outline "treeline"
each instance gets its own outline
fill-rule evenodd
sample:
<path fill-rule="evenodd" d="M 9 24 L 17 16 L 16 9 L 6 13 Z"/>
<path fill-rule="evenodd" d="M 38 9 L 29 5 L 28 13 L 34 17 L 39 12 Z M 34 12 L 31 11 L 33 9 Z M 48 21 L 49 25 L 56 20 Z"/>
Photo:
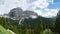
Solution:
<path fill-rule="evenodd" d="M 0 25 L 2 25 L 5 29 L 9 29 L 16 33 L 17 34 L 41 34 L 51 32 L 49 31 L 50 29 L 52 34 L 54 32 L 53 28 L 54 30 L 54 25 L 48 24 L 41 23 L 43 22 L 40 20 L 40 15 L 39 17 L 35 19 L 29 18 L 30 19 L 25 19 L 25 20 L 20 23 L 22 24 L 17 23 L 20 21 L 18 20 L 13 20 L 9 18 L 8 20 L 7 18 L 5 19 L 4 17 L 0 17 Z M 44 32 L 46 28 L 46 30 L 48 31 Z"/>
<path fill-rule="evenodd" d="M 2 25 L 5 29 L 9 29 L 16 33 L 17 34 L 58 34 L 56 33 L 60 34 L 60 26 L 59 28 L 60 24 L 60 15 L 58 13 L 56 19 L 55 23 L 50 23 L 46 24 L 42 22 L 44 21 L 42 21 L 40 16 L 39 15 L 36 19 L 28 18 L 30 19 L 25 19 L 20 23 L 22 24 L 19 24 L 19 20 L 13 20 L 9 18 L 0 17 L 0 25 Z"/>

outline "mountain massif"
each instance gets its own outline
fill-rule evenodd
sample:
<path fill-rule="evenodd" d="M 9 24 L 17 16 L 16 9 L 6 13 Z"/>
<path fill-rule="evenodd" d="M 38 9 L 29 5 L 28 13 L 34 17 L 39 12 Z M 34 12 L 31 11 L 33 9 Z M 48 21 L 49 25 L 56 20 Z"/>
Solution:
<path fill-rule="evenodd" d="M 13 10 L 12 8 L 8 14 L 1 15 L 0 18 L 0 25 L 6 29 L 8 29 L 12 31 L 17 34 L 44 34 L 42 33 L 47 34 L 45 33 L 49 34 L 52 34 L 59 33 L 60 29 L 59 31 L 60 19 L 60 11 L 57 15 L 57 17 L 47 18 L 40 16 L 38 16 L 38 14 L 32 11 L 28 10 L 23 11 L 21 8 L 13 8 Z M 24 18 L 23 20 L 21 19 Z M 20 24 L 19 25 L 19 23 L 20 23 Z M 55 27 L 56 27 L 56 28 L 55 29 Z M 57 31 L 57 32 L 56 33 L 56 31 Z"/>

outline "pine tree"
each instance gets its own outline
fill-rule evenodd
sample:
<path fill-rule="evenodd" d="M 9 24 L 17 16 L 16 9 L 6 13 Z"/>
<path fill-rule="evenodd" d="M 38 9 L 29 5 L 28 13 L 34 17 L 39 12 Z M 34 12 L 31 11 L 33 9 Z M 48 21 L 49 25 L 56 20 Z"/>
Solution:
<path fill-rule="evenodd" d="M 60 10 L 57 15 L 56 20 L 55 26 L 56 30 L 57 33 L 60 34 Z"/>
<path fill-rule="evenodd" d="M 6 23 L 6 19 L 4 17 L 0 17 L 0 26 L 1 24 L 4 28 L 8 29 L 8 25 Z"/>
<path fill-rule="evenodd" d="M 25 26 L 25 34 L 31 34 L 29 33 L 30 31 L 30 25 L 27 19 L 26 18 L 24 22 Z"/>
<path fill-rule="evenodd" d="M 42 17 L 38 16 L 37 21 L 36 29 L 35 30 L 35 34 L 42 34 L 43 28 L 43 24 L 42 23 L 41 18 Z"/>

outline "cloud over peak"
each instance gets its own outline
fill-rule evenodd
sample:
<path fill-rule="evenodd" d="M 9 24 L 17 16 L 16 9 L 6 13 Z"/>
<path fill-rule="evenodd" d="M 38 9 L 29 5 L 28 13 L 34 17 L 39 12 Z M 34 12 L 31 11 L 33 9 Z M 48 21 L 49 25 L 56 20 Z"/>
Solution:
<path fill-rule="evenodd" d="M 53 16 L 57 13 L 57 9 L 50 9 L 48 7 L 50 3 L 53 3 L 53 0 L 3 0 L 1 1 L 0 2 L 0 14 L 8 13 L 12 8 L 20 7 L 21 8 L 24 10 L 31 10 L 36 12 L 40 15 L 45 17 L 49 17 L 50 16 L 48 15 Z M 36 8 L 37 7 L 40 9 L 36 10 Z M 47 13 L 43 14 L 45 12 Z M 3 3 L 4 1 L 4 5 Z M 46 9 L 47 7 L 48 9 Z M 45 11 L 49 11 L 47 12 Z M 53 12 L 55 13 L 52 13 Z"/>

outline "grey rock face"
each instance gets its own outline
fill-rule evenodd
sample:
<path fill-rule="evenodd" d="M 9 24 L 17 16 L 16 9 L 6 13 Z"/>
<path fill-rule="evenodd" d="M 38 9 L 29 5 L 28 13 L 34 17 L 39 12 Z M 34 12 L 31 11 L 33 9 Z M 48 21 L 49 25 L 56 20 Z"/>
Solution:
<path fill-rule="evenodd" d="M 26 17 L 37 16 L 38 16 L 37 13 L 36 13 L 32 11 L 27 10 L 23 12 L 25 18 Z"/>
<path fill-rule="evenodd" d="M 34 11 L 30 11 L 28 10 L 24 11 L 20 8 L 15 8 L 11 10 L 10 9 L 9 15 L 11 18 L 16 19 L 21 19 L 22 17 L 25 18 L 29 18 L 32 14 L 34 16 L 38 16 L 37 13 L 33 12 Z"/>
<path fill-rule="evenodd" d="M 10 9 L 9 15 L 11 18 L 16 19 L 20 19 L 22 16 L 23 10 L 20 8 L 15 8 L 11 10 Z"/>

